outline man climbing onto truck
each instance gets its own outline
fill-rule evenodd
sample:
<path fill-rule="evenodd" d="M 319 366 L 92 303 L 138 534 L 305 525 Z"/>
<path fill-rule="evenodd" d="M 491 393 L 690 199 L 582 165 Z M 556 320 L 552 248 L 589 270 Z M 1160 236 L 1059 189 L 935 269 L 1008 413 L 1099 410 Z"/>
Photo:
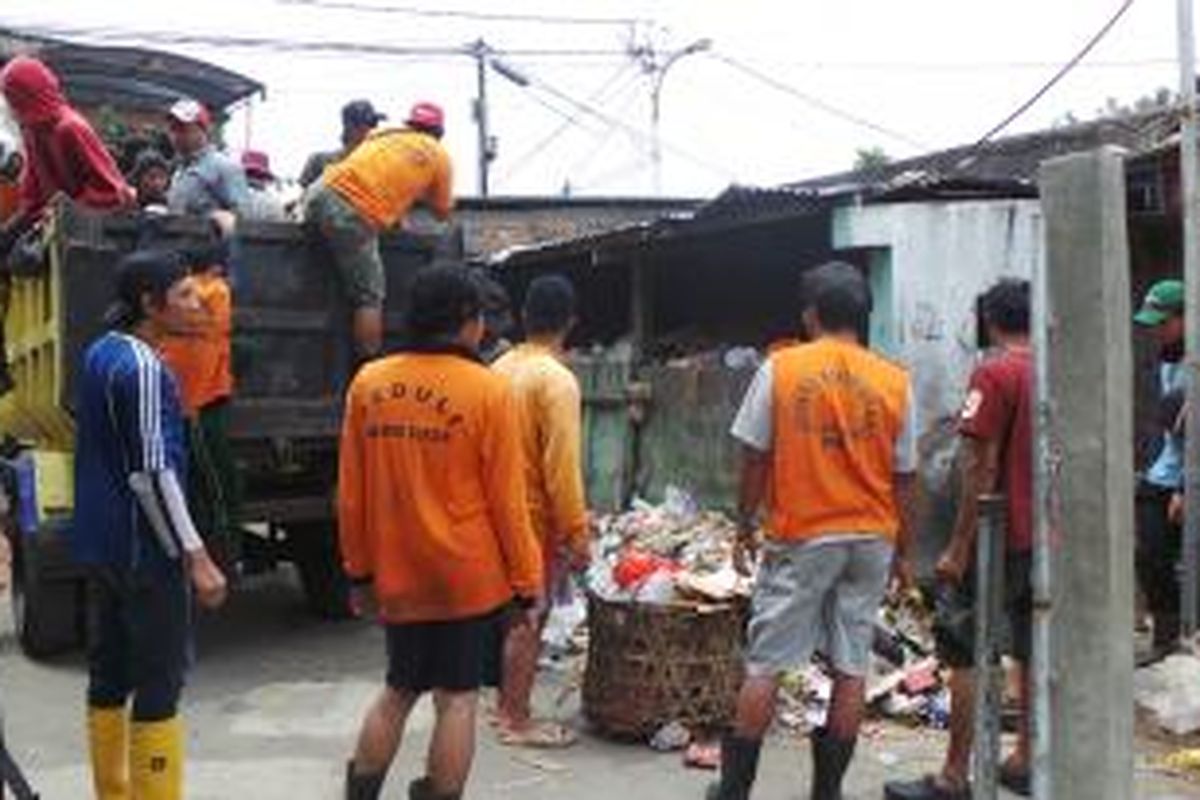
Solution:
<path fill-rule="evenodd" d="M 317 229 L 329 245 L 348 300 L 353 310 L 353 334 L 359 360 L 368 360 L 381 354 L 383 341 L 383 307 L 386 295 L 385 274 L 379 248 L 379 233 L 401 223 L 415 203 L 425 203 L 439 219 L 448 219 L 453 207 L 451 158 L 440 142 L 444 132 L 444 114 L 439 106 L 425 102 L 414 105 L 405 127 L 375 130 L 343 160 L 327 168 L 322 178 L 311 186 L 305 200 L 305 219 Z"/>
<path fill-rule="evenodd" d="M 504 671 L 496 726 L 501 743 L 513 746 L 566 747 L 576 742 L 575 734 L 559 722 L 534 720 L 530 703 L 541 649 L 541 634 L 549 612 L 549 600 L 569 585 L 570 571 L 585 569 L 590 557 L 589 517 L 585 500 L 582 467 L 582 400 L 578 380 L 564 362 L 566 340 L 575 322 L 575 293 L 572 284 L 562 275 L 549 275 L 536 278 L 528 288 L 522 313 L 525 341 L 499 358 L 491 368 L 509 379 L 516 397 L 520 423 L 520 435 L 531 519 L 541 550 L 547 602 L 540 611 L 537 627 L 514 625 L 506 637 Z"/>
<path fill-rule="evenodd" d="M 99 800 L 179 800 L 183 795 L 184 732 L 178 705 L 191 650 L 191 589 L 204 607 L 215 608 L 225 599 L 226 580 L 210 558 L 189 514 L 182 487 L 187 469 L 182 415 L 176 381 L 154 351 L 164 336 L 188 329 L 197 310 L 195 291 L 182 260 L 170 252 L 141 251 L 126 258 L 117 277 L 117 299 L 107 318 L 111 328 L 90 345 L 83 360 L 76 407 L 75 504 L 71 542 L 74 559 L 93 570 L 95 635 L 89 651 L 88 728 L 95 793 Z"/>
<path fill-rule="evenodd" d="M 477 284 L 463 267 L 434 267 L 419 272 L 410 291 L 406 350 L 362 366 L 348 390 L 339 458 L 338 525 L 345 570 L 353 585 L 353 603 L 362 615 L 377 613 L 384 625 L 388 663 L 385 687 L 364 718 L 354 757 L 347 768 L 345 797 L 349 800 L 377 799 L 415 703 L 424 693 L 432 692 L 436 717 L 425 775 L 410 786 L 411 800 L 458 800 L 464 790 L 474 753 L 478 689 L 498 685 L 505 618 L 515 612 L 518 625 L 535 627 L 542 584 L 541 558 L 529 520 L 516 405 L 508 382 L 478 361 L 477 349 L 483 333 L 482 303 Z"/>
<path fill-rule="evenodd" d="M 127 185 L 113 157 L 85 118 L 68 104 L 56 75 L 42 62 L 28 56 L 17 56 L 8 62 L 0 73 L 0 91 L 20 128 L 24 154 L 18 208 L 0 228 L 0 289 L 0 316 L 7 316 L 7 298 L 12 278 L 7 263 L 14 246 L 25 237 L 34 235 L 55 197 L 62 195 L 92 210 L 107 211 L 135 207 L 135 192 Z M 13 388 L 2 331 L 4 326 L 0 318 L 0 396 Z"/>
<path fill-rule="evenodd" d="M 356 100 L 346 103 L 341 110 L 342 132 L 341 138 L 342 147 L 336 150 L 313 153 L 305 163 L 298 180 L 299 185 L 306 188 L 316 182 L 322 175 L 327 167 L 342 160 L 358 146 L 382 121 L 386 120 L 386 115 L 376 110 L 372 103 L 366 100 Z"/>

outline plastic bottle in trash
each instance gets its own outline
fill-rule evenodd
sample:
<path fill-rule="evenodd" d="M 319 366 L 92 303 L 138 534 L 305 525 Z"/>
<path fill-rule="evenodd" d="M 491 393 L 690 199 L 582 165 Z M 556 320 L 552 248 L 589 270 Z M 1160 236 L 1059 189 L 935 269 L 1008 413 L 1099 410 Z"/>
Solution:
<path fill-rule="evenodd" d="M 676 587 L 674 578 L 668 570 L 661 569 L 655 572 L 642 583 L 637 591 L 636 598 L 638 602 L 650 604 L 668 604 L 676 598 Z"/>

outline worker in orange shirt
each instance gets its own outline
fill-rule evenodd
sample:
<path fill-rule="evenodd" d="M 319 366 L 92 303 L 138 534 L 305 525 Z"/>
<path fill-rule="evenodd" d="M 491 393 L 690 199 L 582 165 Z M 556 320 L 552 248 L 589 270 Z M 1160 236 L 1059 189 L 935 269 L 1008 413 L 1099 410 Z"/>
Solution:
<path fill-rule="evenodd" d="M 869 669 L 873 627 L 891 575 L 908 584 L 911 500 L 916 467 L 915 416 L 909 379 L 904 370 L 867 350 L 858 338 L 870 311 L 870 292 L 863 277 L 855 267 L 834 261 L 805 274 L 803 318 L 811 342 L 775 351 L 757 372 L 733 424 L 732 433 L 744 447 L 739 499 L 739 528 L 735 564 L 745 570 L 747 558 L 757 550 L 758 512 L 766 500 L 764 551 L 755 589 L 746 653 L 746 677 L 738 698 L 735 725 L 722 744 L 721 782 L 710 787 L 707 800 L 747 800 L 755 779 L 763 740 L 773 718 L 781 674 L 807 665 L 816 649 L 824 653 L 835 674 L 826 724 L 811 733 L 812 767 L 811 800 L 841 800 L 843 778 L 852 759 L 865 704 L 865 677 Z"/>
<path fill-rule="evenodd" d="M 440 142 L 444 132 L 444 116 L 441 108 L 429 102 L 415 104 L 404 128 L 378 128 L 342 160 L 328 167 L 321 178 L 309 188 L 305 202 L 305 220 L 316 227 L 329 245 L 347 297 L 353 311 L 353 331 L 358 357 L 363 361 L 381 354 L 383 338 L 383 307 L 386 295 L 386 280 L 378 242 L 379 233 L 400 223 L 415 203 L 425 203 L 439 219 L 448 219 L 453 207 L 451 158 Z"/>
<path fill-rule="evenodd" d="M 193 281 L 199 301 L 200 310 L 193 329 L 184 334 L 167 337 L 160 346 L 162 357 L 177 378 L 189 434 L 189 497 L 199 525 L 209 536 L 209 545 L 223 566 L 227 566 L 237 558 L 235 527 L 239 491 L 235 465 L 228 439 L 229 406 L 234 387 L 231 363 L 232 295 L 223 267 L 207 265 L 193 269 Z"/>
<path fill-rule="evenodd" d="M 585 570 L 590 554 L 589 519 L 585 499 L 581 452 L 581 394 L 578 380 L 563 362 L 565 342 L 575 322 L 575 293 L 572 284 L 562 275 L 549 275 L 536 278 L 528 288 L 522 314 L 526 340 L 497 359 L 491 368 L 511 381 L 517 400 L 530 513 L 541 548 L 548 598 L 555 595 L 569 577 L 569 569 Z M 548 602 L 540 615 L 538 628 L 516 625 L 506 636 L 504 677 L 497 720 L 500 742 L 513 746 L 566 747 L 576 742 L 575 734 L 559 722 L 533 720 L 531 698 L 541 646 L 541 632 L 550 608 Z"/>
<path fill-rule="evenodd" d="M 371 800 L 378 797 L 413 706 L 423 693 L 432 692 L 436 716 L 425 776 L 409 786 L 412 800 L 454 800 L 462 795 L 473 759 L 478 689 L 498 685 L 505 618 L 514 604 L 524 610 L 517 625 L 535 626 L 542 584 L 540 553 L 529 520 L 516 404 L 507 380 L 481 364 L 476 353 L 483 334 L 482 301 L 478 286 L 464 267 L 434 267 L 419 272 L 412 286 L 407 317 L 408 340 L 405 352 L 363 365 L 348 390 L 339 458 L 338 503 L 339 538 L 346 572 L 353 584 L 352 603 L 360 614 L 377 614 L 385 627 L 388 662 L 385 687 L 367 713 L 346 775 L 346 799 Z"/>

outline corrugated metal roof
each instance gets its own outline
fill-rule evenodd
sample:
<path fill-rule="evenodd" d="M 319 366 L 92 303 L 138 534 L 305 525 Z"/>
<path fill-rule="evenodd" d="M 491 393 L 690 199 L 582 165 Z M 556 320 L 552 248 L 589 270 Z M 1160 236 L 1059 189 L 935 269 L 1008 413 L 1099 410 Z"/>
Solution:
<path fill-rule="evenodd" d="M 57 72 L 71 101 L 80 105 L 111 105 L 117 108 L 150 111 L 164 109 L 181 97 L 192 97 L 219 112 L 253 95 L 265 92 L 263 84 L 251 78 L 207 62 L 171 53 L 132 47 L 95 46 L 25 34 L 16 29 L 0 28 L 0 64 L 18 54 L 33 55 L 43 60 Z"/>
<path fill-rule="evenodd" d="M 1035 186 L 1039 166 L 1042 162 L 1055 157 L 1115 145 L 1136 151 L 1155 146 L 1179 127 L 1174 109 L 1164 108 L 1144 113 L 1108 118 L 994 140 L 981 147 L 965 145 L 898 161 L 876 168 L 838 173 L 790 183 L 785 186 L 795 191 L 826 193 L 851 193 L 923 186 L 927 189 L 962 189 L 974 185 L 977 190 L 1028 187 Z"/>

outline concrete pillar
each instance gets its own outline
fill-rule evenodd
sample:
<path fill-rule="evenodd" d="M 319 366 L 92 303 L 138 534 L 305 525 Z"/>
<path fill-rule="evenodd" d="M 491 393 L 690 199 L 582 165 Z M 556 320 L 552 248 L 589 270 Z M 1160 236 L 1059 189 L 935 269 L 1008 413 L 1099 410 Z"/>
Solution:
<path fill-rule="evenodd" d="M 1049 480 L 1051 585 L 1049 614 L 1050 756 L 1050 797 L 1125 800 L 1133 797 L 1133 500 L 1131 312 L 1123 162 L 1118 150 L 1107 148 L 1050 161 L 1041 170 L 1040 183 L 1045 229 L 1045 308 L 1035 309 L 1035 320 L 1048 323 L 1044 385 L 1037 387 L 1055 465 Z"/>

